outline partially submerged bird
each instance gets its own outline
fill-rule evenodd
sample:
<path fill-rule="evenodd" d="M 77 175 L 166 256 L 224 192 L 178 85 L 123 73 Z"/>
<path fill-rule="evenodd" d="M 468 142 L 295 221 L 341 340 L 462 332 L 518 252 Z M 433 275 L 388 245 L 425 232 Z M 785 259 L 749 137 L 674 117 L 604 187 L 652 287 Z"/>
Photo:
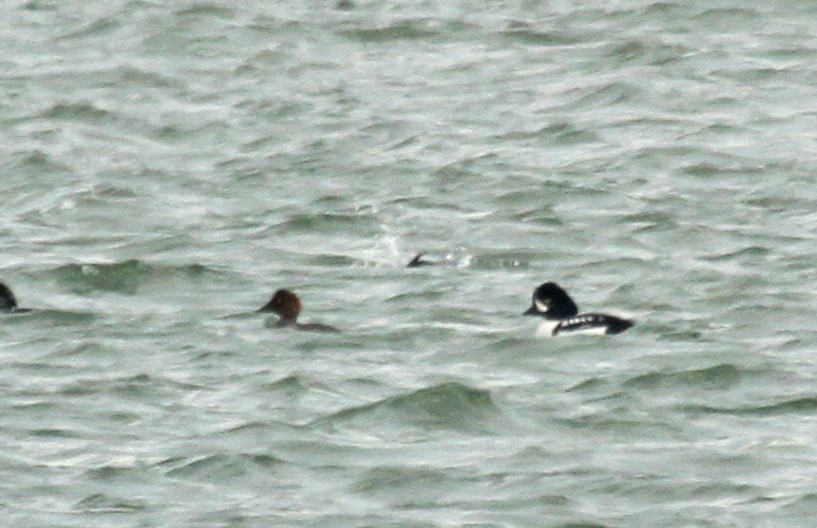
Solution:
<path fill-rule="evenodd" d="M 536 332 L 536 336 L 555 336 L 561 334 L 571 335 L 588 334 L 602 335 L 607 334 L 617 334 L 625 331 L 634 325 L 633 321 L 602 313 L 579 313 L 578 307 L 566 292 L 554 282 L 546 282 L 536 288 L 532 296 L 532 306 L 522 315 L 535 315 L 543 317 L 544 321 L 540 324 Z"/>
<path fill-rule="evenodd" d="M 5 283 L 0 283 L 0 312 L 7 313 L 24 313 L 32 311 L 31 309 L 18 307 L 17 301 L 11 289 Z"/>
<path fill-rule="evenodd" d="M 418 253 L 407 265 L 407 267 L 414 267 L 431 266 L 436 263 L 423 259 L 425 253 Z"/>
<path fill-rule="evenodd" d="M 332 326 L 319 323 L 299 323 L 297 319 L 301 309 L 301 302 L 297 295 L 289 290 L 285 289 L 279 289 L 274 293 L 269 302 L 258 310 L 258 312 L 270 312 L 279 315 L 279 319 L 274 326 L 277 328 L 295 328 L 301 330 L 327 332 L 339 332 L 339 330 Z"/>

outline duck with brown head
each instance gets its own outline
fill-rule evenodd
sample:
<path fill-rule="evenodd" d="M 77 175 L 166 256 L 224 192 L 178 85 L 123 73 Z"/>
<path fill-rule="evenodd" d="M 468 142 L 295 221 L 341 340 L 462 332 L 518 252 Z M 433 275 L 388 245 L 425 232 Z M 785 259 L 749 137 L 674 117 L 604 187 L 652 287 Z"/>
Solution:
<path fill-rule="evenodd" d="M 301 302 L 297 295 L 291 291 L 286 289 L 279 289 L 273 295 L 268 303 L 260 308 L 257 312 L 270 312 L 278 315 L 279 319 L 274 326 L 277 328 L 294 328 L 300 330 L 326 332 L 339 332 L 339 330 L 332 326 L 319 323 L 300 323 L 297 321 L 301 308 Z"/>

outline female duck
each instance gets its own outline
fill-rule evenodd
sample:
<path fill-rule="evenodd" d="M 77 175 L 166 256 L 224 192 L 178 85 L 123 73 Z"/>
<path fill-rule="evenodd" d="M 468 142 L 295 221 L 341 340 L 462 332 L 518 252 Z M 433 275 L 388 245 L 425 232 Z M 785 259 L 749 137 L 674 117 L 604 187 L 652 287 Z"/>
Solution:
<path fill-rule="evenodd" d="M 277 328 L 295 328 L 300 330 L 326 332 L 339 332 L 339 330 L 331 326 L 318 323 L 299 323 L 297 319 L 301 309 L 301 302 L 297 295 L 289 290 L 285 289 L 279 289 L 274 294 L 268 303 L 259 309 L 258 312 L 271 312 L 277 314 L 280 318 L 274 326 Z"/>

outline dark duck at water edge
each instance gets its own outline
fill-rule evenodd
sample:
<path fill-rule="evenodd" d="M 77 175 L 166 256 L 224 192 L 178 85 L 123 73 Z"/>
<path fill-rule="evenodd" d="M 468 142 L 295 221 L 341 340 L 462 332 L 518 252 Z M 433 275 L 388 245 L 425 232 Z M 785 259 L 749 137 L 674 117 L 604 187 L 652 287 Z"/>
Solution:
<path fill-rule="evenodd" d="M 297 321 L 301 308 L 301 302 L 297 295 L 291 291 L 286 289 L 279 289 L 274 293 L 269 302 L 258 310 L 258 312 L 270 312 L 278 315 L 279 319 L 274 326 L 277 328 L 294 328 L 299 330 L 325 332 L 339 332 L 338 329 L 329 325 L 318 323 L 300 323 Z"/>
<path fill-rule="evenodd" d="M 423 253 L 419 253 L 405 266 L 410 268 L 417 267 L 433 266 L 435 263 L 422 258 L 426 255 Z"/>
<path fill-rule="evenodd" d="M 634 321 L 603 313 L 579 313 L 578 307 L 566 292 L 554 282 L 548 282 L 542 284 L 534 290 L 532 297 L 532 305 L 523 315 L 543 316 L 544 320 L 539 326 L 536 333 L 537 336 L 577 335 L 599 335 L 620 334 L 635 325 Z"/>
<path fill-rule="evenodd" d="M 33 311 L 27 308 L 20 308 L 14 295 L 10 288 L 5 283 L 0 283 L 0 313 L 25 313 Z"/>

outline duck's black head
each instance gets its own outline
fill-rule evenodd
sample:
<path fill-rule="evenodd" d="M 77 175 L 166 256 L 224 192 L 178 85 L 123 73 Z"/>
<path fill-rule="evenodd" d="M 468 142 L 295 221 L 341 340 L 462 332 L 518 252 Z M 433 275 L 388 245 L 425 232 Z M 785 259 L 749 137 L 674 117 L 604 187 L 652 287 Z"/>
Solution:
<path fill-rule="evenodd" d="M 578 314 L 578 307 L 566 292 L 554 282 L 548 282 L 542 284 L 534 290 L 532 297 L 532 306 L 522 315 L 538 315 L 550 319 L 563 319 L 574 316 Z"/>

